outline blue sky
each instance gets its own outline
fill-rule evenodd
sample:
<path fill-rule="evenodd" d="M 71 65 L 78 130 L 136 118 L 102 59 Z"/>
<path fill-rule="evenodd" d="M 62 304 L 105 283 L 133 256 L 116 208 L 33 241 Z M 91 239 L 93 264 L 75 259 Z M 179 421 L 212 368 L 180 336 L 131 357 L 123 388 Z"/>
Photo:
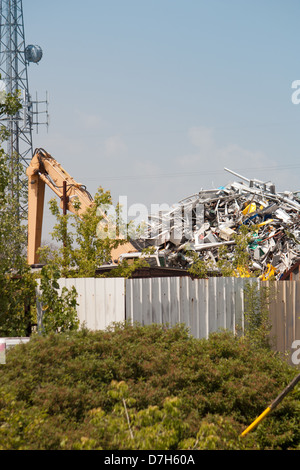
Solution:
<path fill-rule="evenodd" d="M 300 78 L 299 50 L 300 30 L 299 26 L 300 4 L 295 0 L 146 0 L 120 0 L 52 1 L 23 0 L 26 44 L 39 44 L 43 50 L 43 57 L 39 65 L 31 64 L 28 69 L 30 92 L 43 100 L 46 89 L 49 94 L 50 125 L 47 133 L 41 126 L 38 134 L 34 134 L 34 146 L 44 148 L 57 159 L 76 180 L 86 185 L 93 195 L 100 185 L 111 191 L 115 204 L 120 196 L 128 196 L 128 204 L 171 204 L 200 190 L 224 185 L 235 178 L 223 169 L 229 168 L 247 177 L 274 182 L 278 191 L 300 189 L 300 133 L 300 106 L 292 103 L 292 82 Z"/>

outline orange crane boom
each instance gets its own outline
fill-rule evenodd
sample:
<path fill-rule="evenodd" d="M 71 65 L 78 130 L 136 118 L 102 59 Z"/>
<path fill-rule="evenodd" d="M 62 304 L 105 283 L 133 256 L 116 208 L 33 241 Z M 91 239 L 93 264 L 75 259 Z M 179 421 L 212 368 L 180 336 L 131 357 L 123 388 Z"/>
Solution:
<path fill-rule="evenodd" d="M 34 155 L 26 171 L 28 178 L 28 240 L 27 259 L 29 265 L 34 265 L 39 263 L 38 249 L 40 248 L 41 244 L 43 217 L 45 193 L 45 185 L 48 185 L 60 199 L 60 206 L 63 210 L 65 214 L 67 210 L 80 216 L 94 204 L 94 200 L 84 185 L 77 183 L 61 165 L 47 152 L 43 149 L 39 148 L 35 150 Z M 120 244 L 122 245 L 112 250 L 111 254 L 113 262 L 116 262 L 121 254 L 131 252 L 136 252 L 137 250 L 130 241 Z"/>
<path fill-rule="evenodd" d="M 77 183 L 51 155 L 42 149 L 36 149 L 33 157 L 26 171 L 28 178 L 28 252 L 27 254 L 28 264 L 32 265 L 38 263 L 38 255 L 37 251 L 41 244 L 42 229 L 44 205 L 45 191 L 45 183 L 49 186 L 61 200 L 60 207 L 71 212 L 76 213 L 80 215 L 93 205 L 93 199 L 86 189 L 84 185 Z M 80 208 L 76 210 L 74 206 L 75 198 L 80 204 Z M 64 191 L 64 187 L 67 187 L 67 198 Z"/>

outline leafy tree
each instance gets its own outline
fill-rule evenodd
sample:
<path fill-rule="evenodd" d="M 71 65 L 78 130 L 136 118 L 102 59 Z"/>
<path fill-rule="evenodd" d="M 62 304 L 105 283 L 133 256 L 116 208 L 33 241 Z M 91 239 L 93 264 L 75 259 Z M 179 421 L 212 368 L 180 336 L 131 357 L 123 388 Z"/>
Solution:
<path fill-rule="evenodd" d="M 0 294 L 0 336 L 20 336 L 28 334 L 34 320 L 31 315 L 30 308 L 34 291 L 34 283 L 29 273 L 29 269 L 26 262 L 26 226 L 20 208 L 24 196 L 23 192 L 24 188 L 23 182 L 24 170 L 17 155 L 8 156 L 3 149 L 3 145 L 10 135 L 3 125 L 0 130 Z M 0 115 L 5 114 L 13 115 L 21 108 L 18 93 L 12 94 L 3 93 L 0 97 Z"/>
<path fill-rule="evenodd" d="M 191 262 L 191 263 L 187 270 L 194 277 L 200 279 L 207 278 L 210 272 L 214 271 L 214 267 L 215 269 L 216 267 L 213 262 L 212 259 L 203 258 L 196 252 L 187 250 L 186 254 L 190 258 Z"/>
<path fill-rule="evenodd" d="M 112 250 L 127 242 L 130 234 L 134 234 L 129 224 L 125 224 L 121 219 L 119 206 L 116 207 L 115 216 L 108 216 L 109 209 L 113 208 L 111 195 L 109 191 L 105 191 L 100 187 L 94 197 L 94 204 L 89 208 L 79 217 L 78 213 L 72 214 L 62 214 L 60 210 L 56 199 L 50 200 L 50 210 L 56 219 L 56 223 L 53 230 L 52 235 L 53 240 L 58 248 L 52 248 L 48 245 L 43 246 L 39 251 L 41 262 L 50 264 L 54 264 L 60 268 L 62 277 L 95 277 L 97 269 L 104 264 L 108 264 L 111 260 L 111 254 Z M 143 260 L 139 261 L 130 266 L 124 261 L 116 272 L 114 269 L 114 275 L 126 275 L 139 266 L 149 265 Z"/>
<path fill-rule="evenodd" d="M 191 259 L 191 264 L 188 270 L 195 278 L 204 278 L 213 273 L 222 275 L 224 277 L 257 277 L 261 274 L 257 271 L 253 271 L 251 264 L 251 258 L 248 251 L 249 245 L 253 239 L 257 229 L 255 225 L 248 227 L 246 225 L 242 225 L 239 230 L 239 233 L 234 234 L 234 238 L 235 244 L 234 249 L 231 253 L 226 245 L 220 246 L 217 252 L 216 261 L 209 258 L 203 258 L 197 253 L 190 251 L 186 252 Z"/>
<path fill-rule="evenodd" d="M 247 282 L 244 289 L 244 293 L 245 305 L 244 309 L 245 325 L 245 332 L 246 338 L 248 338 L 253 346 L 270 349 L 272 345 L 272 339 L 270 335 L 271 325 L 269 314 L 269 305 L 271 300 L 274 296 L 274 286 L 272 283 L 268 286 L 263 283 L 259 283 L 254 280 L 254 282 Z"/>
<path fill-rule="evenodd" d="M 20 91 L 18 91 L 11 93 L 6 93 L 5 91 L 1 91 L 0 96 L 0 115 L 2 115 L 6 114 L 12 116 L 16 114 L 22 107 L 20 100 Z M 1 76 L 0 74 L 0 78 L 1 80 Z"/>
<path fill-rule="evenodd" d="M 78 295 L 74 286 L 69 290 L 64 286 L 60 294 L 58 281 L 60 277 L 60 271 L 55 265 L 51 264 L 43 267 L 41 272 L 40 287 L 41 293 L 38 299 L 41 305 L 42 313 L 40 320 L 40 331 L 44 334 L 48 334 L 52 332 L 62 332 L 74 330 L 77 330 L 79 326 L 79 321 L 76 308 L 77 304 L 76 299 Z"/>

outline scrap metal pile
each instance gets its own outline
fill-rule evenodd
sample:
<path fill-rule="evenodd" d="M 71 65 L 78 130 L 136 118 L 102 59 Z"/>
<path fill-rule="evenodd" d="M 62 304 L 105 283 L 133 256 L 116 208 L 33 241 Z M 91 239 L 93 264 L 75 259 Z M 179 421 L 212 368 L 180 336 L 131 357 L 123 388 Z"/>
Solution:
<path fill-rule="evenodd" d="M 255 231 L 247 248 L 250 260 L 250 271 L 259 272 L 262 278 L 267 279 L 273 276 L 278 280 L 300 257 L 300 198 L 297 192 L 290 192 L 276 193 L 274 184 L 262 182 L 254 179 L 250 180 L 225 168 L 225 170 L 239 177 L 242 182 L 234 182 L 220 188 L 212 190 L 202 190 L 198 193 L 184 199 L 168 212 L 161 212 L 150 217 L 147 223 L 147 240 L 161 252 L 165 252 L 166 266 L 188 268 L 191 264 L 191 259 L 188 253 L 192 251 L 198 255 L 200 259 L 216 266 L 220 246 L 226 246 L 231 258 L 234 259 L 236 245 L 235 234 L 240 234 L 242 226 L 255 226 Z"/>

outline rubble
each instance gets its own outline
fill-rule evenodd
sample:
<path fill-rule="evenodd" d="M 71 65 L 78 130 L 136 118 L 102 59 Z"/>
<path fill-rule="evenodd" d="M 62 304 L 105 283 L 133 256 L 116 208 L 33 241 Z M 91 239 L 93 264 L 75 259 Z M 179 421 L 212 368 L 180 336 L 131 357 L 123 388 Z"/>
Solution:
<path fill-rule="evenodd" d="M 273 276 L 277 279 L 295 263 L 300 259 L 300 195 L 296 192 L 289 192 L 277 193 L 273 183 L 246 178 L 226 168 L 224 169 L 243 181 L 235 181 L 217 189 L 209 190 L 203 190 L 182 200 L 168 212 L 161 212 L 151 216 L 147 222 L 147 231 L 145 237 L 152 246 L 156 247 L 158 252 L 164 252 L 167 266 L 174 267 L 188 268 L 192 261 L 188 253 L 195 252 L 199 258 L 206 262 L 210 262 L 216 269 L 220 246 L 226 246 L 229 256 L 234 260 L 236 244 L 236 235 L 240 235 L 242 225 L 254 229 L 251 240 L 246 249 L 250 258 L 249 275 L 258 271 L 262 279 L 268 279 Z"/>

